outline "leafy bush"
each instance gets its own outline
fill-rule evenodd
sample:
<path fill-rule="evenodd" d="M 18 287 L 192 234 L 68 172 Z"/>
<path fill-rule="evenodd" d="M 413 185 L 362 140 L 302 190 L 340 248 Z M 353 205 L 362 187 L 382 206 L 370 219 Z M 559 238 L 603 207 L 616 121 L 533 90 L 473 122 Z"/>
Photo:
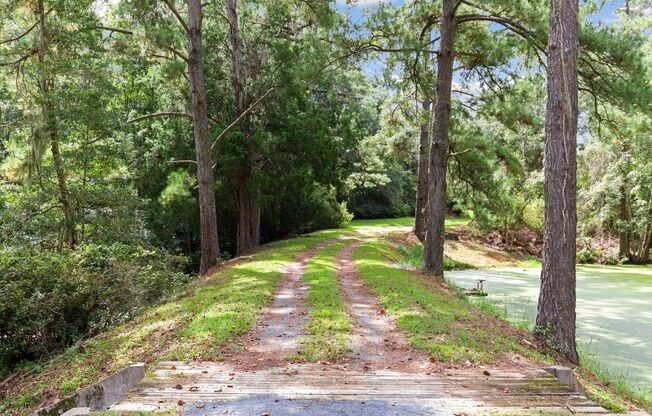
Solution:
<path fill-rule="evenodd" d="M 576 259 L 578 263 L 592 263 L 594 260 L 593 254 L 591 250 L 587 247 L 585 247 L 577 251 L 576 258 Z"/>
<path fill-rule="evenodd" d="M 385 173 L 389 179 L 388 183 L 374 185 L 370 187 L 359 187 L 351 191 L 351 195 L 349 199 L 349 208 L 356 218 L 393 218 L 414 215 L 415 191 L 410 185 L 406 174 L 402 171 L 392 168 Z"/>
<path fill-rule="evenodd" d="M 344 227 L 348 225 L 353 218 L 353 214 L 348 212 L 346 202 L 338 202 L 336 198 L 336 191 L 334 187 L 327 187 L 315 185 L 313 196 L 313 203 L 315 207 L 315 213 L 312 225 L 312 229 L 335 228 Z"/>
<path fill-rule="evenodd" d="M 39 251 L 27 248 L 7 248 L 0 250 L 0 376 L 11 369 L 21 360 L 34 360 L 81 339 L 97 334 L 111 326 L 130 319 L 144 306 L 151 305 L 172 294 L 189 281 L 189 276 L 178 271 L 185 265 L 185 258 L 133 244 L 116 243 L 111 245 L 86 244 L 73 251 L 68 250 L 60 252 Z"/>
<path fill-rule="evenodd" d="M 528 202 L 525 206 L 523 210 L 522 217 L 523 222 L 527 227 L 535 232 L 540 235 L 543 235 L 544 221 L 544 202 L 542 198 L 538 198 Z"/>

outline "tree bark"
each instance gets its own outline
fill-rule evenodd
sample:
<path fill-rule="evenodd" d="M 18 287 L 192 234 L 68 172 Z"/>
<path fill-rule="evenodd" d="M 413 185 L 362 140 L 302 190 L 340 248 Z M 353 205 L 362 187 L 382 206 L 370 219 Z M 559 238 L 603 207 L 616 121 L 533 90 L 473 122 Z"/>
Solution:
<path fill-rule="evenodd" d="M 628 190 L 626 184 L 622 183 L 619 189 L 620 197 L 619 206 L 620 204 L 619 214 L 619 218 L 621 222 L 619 233 L 619 255 L 621 258 L 626 257 L 630 257 L 630 244 L 628 227 L 629 225 L 629 199 L 627 194 Z"/>
<path fill-rule="evenodd" d="M 647 204 L 648 208 L 647 223 L 643 231 L 640 235 L 639 245 L 637 253 L 632 253 L 631 257 L 634 262 L 639 264 L 648 263 L 650 260 L 650 249 L 652 246 L 652 227 L 649 222 L 652 222 L 652 193 L 648 200 Z"/>
<path fill-rule="evenodd" d="M 440 49 L 438 53 L 436 97 L 432 123 L 432 136 L 430 150 L 428 184 L 426 234 L 424 249 L 424 268 L 438 276 L 443 277 L 444 226 L 446 210 L 446 174 L 449 145 L 449 132 L 451 109 L 451 94 L 453 74 L 454 52 L 454 42 L 456 27 L 456 20 L 455 13 L 457 0 L 443 0 L 440 24 Z"/>
<path fill-rule="evenodd" d="M 545 172 L 544 190 L 545 198 L 544 223 L 543 265 L 536 323 L 538 338 L 557 350 L 573 363 L 578 363 L 575 335 L 576 331 L 576 278 L 575 271 L 576 249 L 576 159 L 578 100 L 577 69 L 578 45 L 578 0 L 551 0 L 547 74 L 548 82 L 548 93 L 546 127 Z"/>
<path fill-rule="evenodd" d="M 422 243 L 425 241 L 427 199 L 428 187 L 428 183 L 429 127 L 428 122 L 423 122 L 420 127 L 419 157 L 418 162 L 418 177 L 415 216 L 415 234 Z M 424 99 L 421 104 L 424 112 L 430 112 L 431 103 L 429 99 Z"/>
<path fill-rule="evenodd" d="M 235 99 L 236 117 L 240 115 L 245 109 L 245 85 L 244 68 L 242 62 L 242 41 L 239 26 L 239 22 L 237 10 L 237 0 L 227 0 L 226 5 L 226 12 L 230 27 L 230 34 L 232 65 L 233 73 L 231 78 Z"/>
<path fill-rule="evenodd" d="M 235 169 L 237 185 L 236 195 L 237 221 L 236 246 L 237 255 L 246 253 L 259 244 L 260 210 L 256 191 L 253 187 L 252 180 L 252 169 L 254 152 L 249 142 L 243 143 L 246 154 L 245 158 Z M 230 37 L 233 75 L 231 79 L 234 92 L 235 110 L 235 117 L 238 118 L 246 109 L 246 97 L 245 93 L 246 81 L 244 67 L 242 60 L 242 42 L 237 7 L 237 0 L 226 0 L 226 14 L 230 27 Z M 242 131 L 247 132 L 248 124 L 246 118 L 241 123 Z"/>
<path fill-rule="evenodd" d="M 188 26 L 189 52 L 188 57 L 189 79 L 192 95 L 192 108 L 194 137 L 197 162 L 197 170 L 200 216 L 201 252 L 200 273 L 204 274 L 216 263 L 219 256 L 219 247 L 217 225 L 217 218 L 214 189 L 214 180 L 212 166 L 212 155 L 209 140 L 209 125 L 207 113 L 206 92 L 203 68 L 203 58 L 201 24 L 202 5 L 200 0 L 187 0 L 188 12 Z"/>
<path fill-rule="evenodd" d="M 39 73 L 39 88 L 41 95 L 41 109 L 44 122 L 44 134 L 49 137 L 51 151 L 56 174 L 59 191 L 59 200 L 62 206 L 62 210 L 64 218 L 64 229 L 62 241 L 67 244 L 72 248 L 76 246 L 78 241 L 74 216 L 75 216 L 67 183 L 66 175 L 63 158 L 60 151 L 58 130 L 56 121 L 52 112 L 52 105 L 49 97 L 51 82 L 47 76 L 44 68 L 47 45 L 46 13 L 43 0 L 39 0 L 37 7 L 37 11 L 39 15 L 39 42 L 38 51 Z"/>

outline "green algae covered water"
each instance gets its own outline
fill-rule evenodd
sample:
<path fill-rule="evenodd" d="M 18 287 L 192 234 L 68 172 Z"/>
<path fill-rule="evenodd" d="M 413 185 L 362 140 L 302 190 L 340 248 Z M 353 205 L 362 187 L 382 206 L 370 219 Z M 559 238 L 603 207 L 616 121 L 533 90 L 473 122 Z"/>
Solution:
<path fill-rule="evenodd" d="M 593 357 L 613 375 L 626 377 L 627 382 L 652 392 L 652 266 L 615 266 L 581 265 L 577 267 L 577 323 L 579 350 Z M 540 269 L 495 269 L 446 272 L 445 277 L 459 286 L 467 288 L 475 287 L 477 279 L 485 279 L 484 288 L 489 294 L 488 298 L 492 303 L 505 308 L 510 320 L 534 323 L 540 282 Z"/>

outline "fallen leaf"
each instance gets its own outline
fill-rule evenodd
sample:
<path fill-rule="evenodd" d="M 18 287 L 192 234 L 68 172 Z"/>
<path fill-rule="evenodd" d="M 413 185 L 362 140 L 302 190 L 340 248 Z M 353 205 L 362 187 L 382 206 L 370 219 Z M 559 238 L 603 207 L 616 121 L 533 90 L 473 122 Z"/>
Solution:
<path fill-rule="evenodd" d="M 199 389 L 199 387 L 195 386 L 190 387 L 188 390 L 191 391 L 198 391 Z"/>
<path fill-rule="evenodd" d="M 177 369 L 175 365 L 174 365 L 169 368 L 172 370 L 176 370 Z"/>
<path fill-rule="evenodd" d="M 185 403 L 185 401 L 181 399 L 180 398 L 177 402 L 178 407 L 179 406 L 183 406 Z"/>

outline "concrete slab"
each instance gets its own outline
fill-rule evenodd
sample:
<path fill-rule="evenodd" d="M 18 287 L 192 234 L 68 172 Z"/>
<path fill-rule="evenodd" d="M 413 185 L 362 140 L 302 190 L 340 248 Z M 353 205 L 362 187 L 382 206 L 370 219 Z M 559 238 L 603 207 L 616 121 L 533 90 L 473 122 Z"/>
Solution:
<path fill-rule="evenodd" d="M 73 416 L 78 413 L 67 414 L 67 412 L 77 408 L 88 408 L 91 410 L 106 410 L 112 405 L 121 399 L 131 388 L 139 383 L 144 377 L 145 368 L 143 363 L 137 363 L 123 369 L 111 375 L 96 383 L 91 385 L 68 397 L 33 414 L 40 416 L 55 416 L 62 415 Z"/>

